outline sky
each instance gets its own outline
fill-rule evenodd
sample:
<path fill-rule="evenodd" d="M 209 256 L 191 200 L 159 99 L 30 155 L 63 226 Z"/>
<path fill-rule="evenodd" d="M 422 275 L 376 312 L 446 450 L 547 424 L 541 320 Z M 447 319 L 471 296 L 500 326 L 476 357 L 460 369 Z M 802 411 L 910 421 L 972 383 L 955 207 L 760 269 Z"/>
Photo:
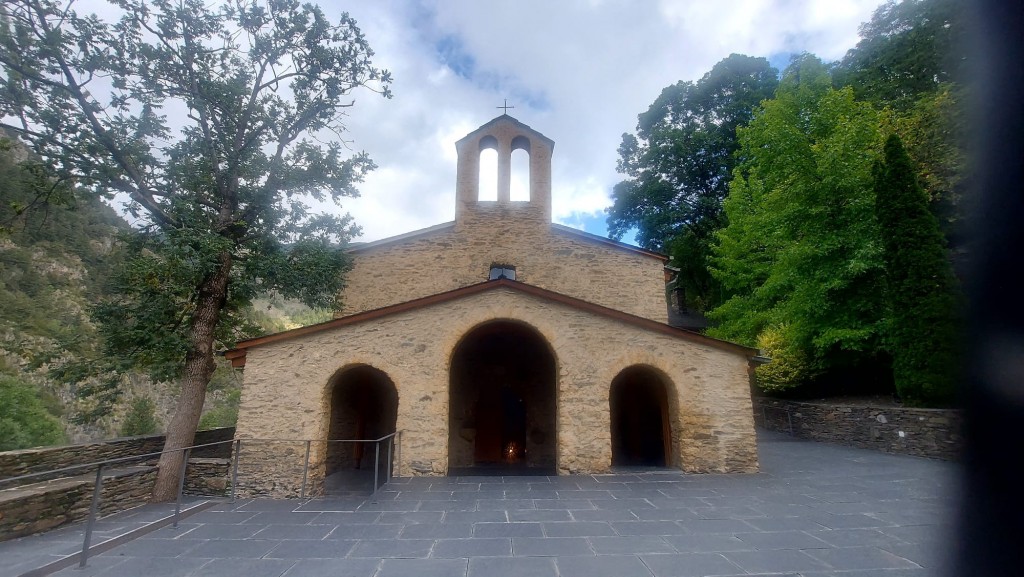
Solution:
<path fill-rule="evenodd" d="M 374 64 L 393 72 L 393 99 L 387 100 L 367 91 L 358 94 L 346 123 L 351 149 L 367 151 L 378 167 L 360 186 L 361 198 L 344 200 L 341 212 L 350 212 L 363 230 L 359 241 L 371 241 L 449 221 L 454 219 L 456 154 L 455 141 L 500 114 L 505 98 L 512 107 L 507 113 L 555 141 L 552 168 L 553 220 L 600 235 L 607 234 L 605 209 L 611 205 L 611 189 L 623 176 L 616 173 L 617 148 L 624 132 L 634 132 L 637 115 L 647 110 L 663 88 L 680 80 L 697 80 L 731 52 L 766 57 L 777 67 L 784 67 L 792 53 L 811 52 L 826 60 L 837 60 L 858 42 L 857 27 L 869 18 L 881 0 L 532 0 L 508 1 L 456 0 L 320 0 L 329 18 L 347 10 L 358 22 L 375 53 Z"/>
<path fill-rule="evenodd" d="M 605 209 L 612 205 L 611 188 L 625 177 L 616 173 L 617 150 L 624 132 L 634 132 L 638 114 L 645 112 L 663 88 L 681 80 L 696 81 L 730 53 L 764 57 L 781 70 L 795 53 L 810 52 L 827 61 L 839 59 L 858 42 L 858 26 L 869 19 L 881 0 L 441 0 L 317 0 L 328 17 L 335 21 L 344 10 L 354 17 L 375 53 L 373 64 L 393 73 L 392 100 L 366 90 L 356 92 L 343 137 L 352 151 L 366 151 L 378 166 L 359 187 L 360 198 L 344 198 L 340 208 L 329 203 L 314 208 L 352 214 L 363 233 L 354 241 L 372 241 L 454 220 L 457 140 L 503 112 L 499 107 L 507 100 L 510 115 L 555 141 L 551 176 L 554 221 L 603 236 L 607 234 Z M 105 0 L 81 0 L 75 4 L 82 13 L 111 11 Z"/>

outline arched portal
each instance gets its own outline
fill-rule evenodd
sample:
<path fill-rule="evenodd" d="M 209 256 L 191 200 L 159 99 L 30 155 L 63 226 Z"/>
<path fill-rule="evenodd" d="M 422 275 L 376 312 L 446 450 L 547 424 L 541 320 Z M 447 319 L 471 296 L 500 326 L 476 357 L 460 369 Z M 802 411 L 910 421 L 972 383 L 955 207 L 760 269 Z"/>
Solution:
<path fill-rule="evenodd" d="M 339 371 L 331 380 L 331 415 L 329 425 L 328 440 L 376 439 L 396 431 L 398 396 L 395 385 L 384 371 L 366 365 L 361 365 Z M 350 443 L 330 442 L 327 447 L 326 468 L 327 475 L 344 470 L 373 469 L 374 455 L 374 445 L 365 443 Z"/>
<path fill-rule="evenodd" d="M 553 474 L 556 466 L 556 361 L 546 340 L 533 328 L 513 321 L 493 321 L 477 327 L 465 335 L 453 352 L 450 371 L 449 474 L 485 474 L 498 472 L 506 474 Z"/>
<path fill-rule="evenodd" d="M 668 388 L 662 376 L 652 368 L 644 366 L 633 366 L 625 369 L 613 379 L 610 392 L 612 466 L 665 466 L 671 462 L 671 422 L 668 398 Z"/>

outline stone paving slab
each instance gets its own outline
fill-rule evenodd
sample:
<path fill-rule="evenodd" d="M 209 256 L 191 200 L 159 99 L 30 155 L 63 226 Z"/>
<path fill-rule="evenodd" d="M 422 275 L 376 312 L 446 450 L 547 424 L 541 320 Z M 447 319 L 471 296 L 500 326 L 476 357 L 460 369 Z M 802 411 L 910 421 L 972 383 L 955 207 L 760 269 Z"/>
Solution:
<path fill-rule="evenodd" d="M 219 504 L 189 517 L 177 528 L 165 527 L 92 558 L 87 569 L 68 568 L 55 574 L 72 577 L 245 575 L 255 577 L 341 576 L 390 577 L 674 577 L 762 575 L 777 577 L 928 577 L 941 575 L 952 534 L 950 524 L 956 489 L 956 464 L 796 440 L 779 434 L 761 432 L 759 445 L 762 473 L 751 475 L 686 475 L 679 472 L 631 470 L 612 475 L 560 477 L 471 477 L 395 479 L 373 499 L 335 498 L 300 501 L 248 500 Z M 75 551 L 81 544 L 82 527 L 78 526 L 0 544 L 0 576 L 14 576 Z M 97 536 L 116 534 L 167 514 L 146 507 L 100 521 Z"/>

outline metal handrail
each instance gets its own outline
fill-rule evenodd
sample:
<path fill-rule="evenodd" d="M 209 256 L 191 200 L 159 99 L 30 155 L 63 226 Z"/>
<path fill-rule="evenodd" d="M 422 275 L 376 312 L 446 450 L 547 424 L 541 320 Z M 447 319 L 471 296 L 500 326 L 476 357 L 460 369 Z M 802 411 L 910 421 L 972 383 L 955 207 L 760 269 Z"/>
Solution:
<path fill-rule="evenodd" d="M 401 464 L 401 429 L 377 439 L 280 439 L 238 438 L 142 454 L 103 460 L 0 479 L 0 486 L 13 482 L 96 467 L 96 474 L 85 534 L 79 560 L 79 568 L 86 568 L 95 521 L 102 499 L 103 474 L 104 468 L 114 464 L 132 462 L 158 457 L 166 453 L 184 451 L 183 462 L 179 475 L 173 526 L 177 527 L 179 522 L 184 484 L 189 457 L 192 450 L 229 443 L 234 445 L 232 463 L 230 502 L 235 502 L 238 476 L 239 457 L 242 441 L 264 443 L 305 443 L 305 454 L 302 485 L 300 498 L 305 499 L 312 442 L 325 443 L 375 443 L 374 486 L 372 495 L 375 496 L 379 489 L 380 457 L 380 443 L 388 440 L 386 483 L 394 476 L 394 464 L 392 458 L 392 452 L 397 440 L 397 458 Z"/>
<path fill-rule="evenodd" d="M 90 469 L 97 466 L 105 466 L 116 463 L 142 460 L 148 458 L 153 458 L 164 454 L 162 453 L 183 450 L 188 450 L 230 443 L 234 443 L 234 439 L 226 440 L 162 451 L 103 460 L 65 467 L 0 479 L 0 485 L 15 481 L 36 477 L 51 475 L 79 469 Z"/>
<path fill-rule="evenodd" d="M 233 440 L 268 442 L 284 443 L 305 442 L 324 442 L 328 443 L 333 442 L 363 443 L 380 442 L 397 435 L 402 431 L 396 431 L 376 439 L 270 439 L 250 437 L 237 437 Z"/>

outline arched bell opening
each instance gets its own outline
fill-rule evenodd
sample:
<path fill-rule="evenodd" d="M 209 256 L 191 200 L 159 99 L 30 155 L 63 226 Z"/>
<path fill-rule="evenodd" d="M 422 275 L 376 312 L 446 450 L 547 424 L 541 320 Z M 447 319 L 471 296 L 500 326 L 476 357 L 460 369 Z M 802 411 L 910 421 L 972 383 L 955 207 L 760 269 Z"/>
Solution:
<path fill-rule="evenodd" d="M 533 328 L 518 322 L 503 320 L 486 323 L 468 332 L 453 350 L 450 373 L 449 475 L 484 474 L 554 474 L 556 467 L 556 368 L 555 358 L 546 340 Z"/>
<path fill-rule="evenodd" d="M 489 135 L 480 139 L 479 148 L 478 201 L 486 202 L 499 200 L 499 187 L 498 178 L 499 166 L 498 143 L 495 137 Z"/>
<path fill-rule="evenodd" d="M 658 371 L 648 366 L 632 366 L 623 370 L 613 379 L 609 397 L 611 422 L 612 466 L 643 467 L 665 467 L 672 462 L 672 435 L 670 405 L 668 401 L 669 385 Z"/>
<path fill-rule="evenodd" d="M 386 470 L 386 443 L 381 443 L 379 459 L 375 458 L 375 443 L 359 442 L 381 438 L 396 431 L 398 397 L 397 388 L 385 372 L 370 366 L 359 365 L 339 371 L 332 379 L 330 387 L 330 401 L 331 413 L 325 463 L 325 472 L 328 477 L 335 476 L 333 483 L 329 478 L 326 484 L 327 489 L 347 489 L 372 477 L 375 460 L 381 472 Z"/>
<path fill-rule="evenodd" d="M 511 145 L 512 150 L 511 155 L 510 200 L 514 202 L 528 202 L 532 200 L 531 195 L 532 179 L 530 163 L 530 140 L 523 136 L 517 136 L 512 140 Z"/>

